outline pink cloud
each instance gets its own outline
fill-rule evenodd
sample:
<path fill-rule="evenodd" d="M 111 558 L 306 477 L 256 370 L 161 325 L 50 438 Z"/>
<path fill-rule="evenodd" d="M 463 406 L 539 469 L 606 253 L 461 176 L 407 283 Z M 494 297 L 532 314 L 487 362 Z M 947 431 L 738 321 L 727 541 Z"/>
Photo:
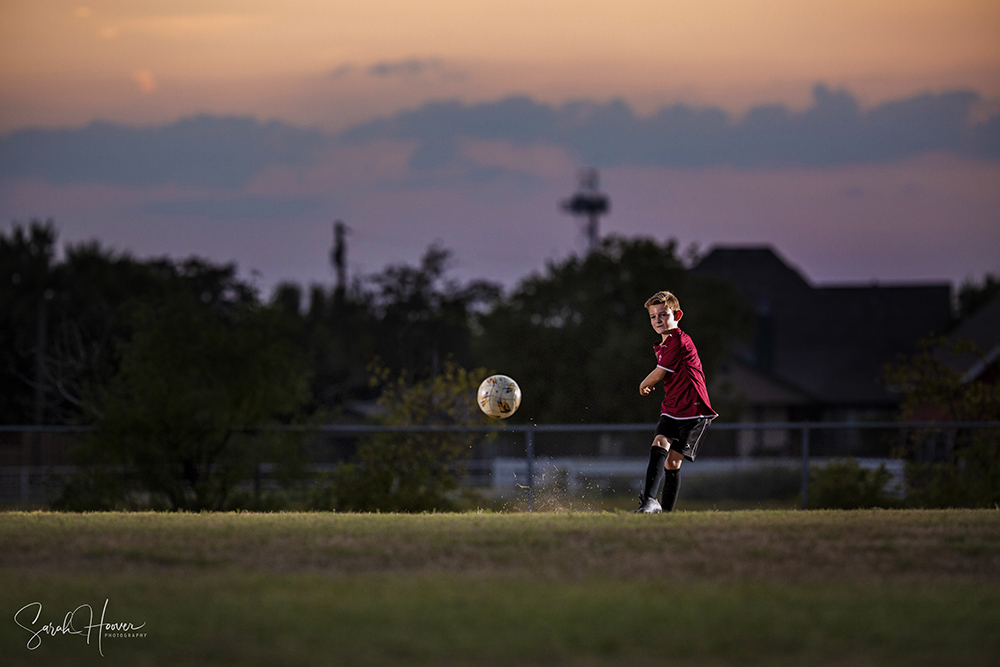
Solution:
<path fill-rule="evenodd" d="M 139 91 L 144 94 L 151 94 L 157 90 L 157 82 L 152 72 L 148 70 L 137 70 L 133 72 L 132 77 L 133 81 L 137 84 Z"/>

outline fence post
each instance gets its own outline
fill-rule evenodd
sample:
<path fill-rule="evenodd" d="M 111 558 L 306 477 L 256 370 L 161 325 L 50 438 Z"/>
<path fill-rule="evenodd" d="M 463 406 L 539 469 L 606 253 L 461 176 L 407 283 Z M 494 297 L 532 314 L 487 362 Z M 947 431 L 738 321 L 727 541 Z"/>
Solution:
<path fill-rule="evenodd" d="M 528 496 L 527 507 L 528 512 L 533 512 L 534 505 L 534 430 L 530 425 L 526 430 L 526 455 Z"/>
<path fill-rule="evenodd" d="M 30 467 L 27 465 L 22 465 L 19 470 L 20 494 L 20 501 L 23 506 L 27 506 L 30 501 Z"/>
<path fill-rule="evenodd" d="M 810 455 L 809 452 L 809 445 L 810 429 L 806 423 L 802 429 L 802 443 L 801 447 L 802 455 L 802 509 L 808 509 L 809 503 L 809 483 L 810 479 L 809 462 Z"/>

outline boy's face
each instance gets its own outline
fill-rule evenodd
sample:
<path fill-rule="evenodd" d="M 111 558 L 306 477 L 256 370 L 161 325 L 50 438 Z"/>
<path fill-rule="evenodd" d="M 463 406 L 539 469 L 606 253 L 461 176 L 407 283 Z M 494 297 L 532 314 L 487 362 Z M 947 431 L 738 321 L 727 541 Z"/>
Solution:
<path fill-rule="evenodd" d="M 654 304 L 648 307 L 651 324 L 654 330 L 659 334 L 664 334 L 677 327 L 678 323 L 682 316 L 682 310 L 671 311 L 665 304 Z"/>

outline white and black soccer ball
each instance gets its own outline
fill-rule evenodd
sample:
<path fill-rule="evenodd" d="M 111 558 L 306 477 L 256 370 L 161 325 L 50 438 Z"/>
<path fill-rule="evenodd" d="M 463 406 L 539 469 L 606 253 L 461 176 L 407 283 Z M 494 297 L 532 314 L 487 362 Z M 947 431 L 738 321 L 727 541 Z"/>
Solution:
<path fill-rule="evenodd" d="M 498 374 L 486 378 L 481 384 L 478 391 L 478 403 L 483 412 L 490 417 L 501 419 L 509 417 L 518 409 L 521 401 L 521 390 L 515 381 L 510 377 Z"/>

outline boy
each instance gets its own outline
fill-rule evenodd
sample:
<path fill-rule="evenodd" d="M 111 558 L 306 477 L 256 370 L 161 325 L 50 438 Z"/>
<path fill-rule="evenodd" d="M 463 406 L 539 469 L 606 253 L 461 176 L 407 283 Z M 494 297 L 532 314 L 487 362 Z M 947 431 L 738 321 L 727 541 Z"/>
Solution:
<path fill-rule="evenodd" d="M 658 366 L 641 382 L 639 389 L 640 395 L 648 395 L 656 384 L 663 379 L 665 395 L 661 405 L 661 415 L 655 430 L 640 508 L 634 513 L 655 513 L 674 510 L 680 483 L 679 471 L 684 458 L 694 461 L 700 439 L 712 421 L 718 414 L 711 408 L 702 367 L 695 345 L 689 336 L 677 327 L 683 315 L 677 298 L 669 292 L 661 290 L 648 299 L 645 304 L 654 331 L 661 335 L 661 343 L 654 346 Z M 663 495 L 662 505 L 658 500 L 661 490 Z"/>

